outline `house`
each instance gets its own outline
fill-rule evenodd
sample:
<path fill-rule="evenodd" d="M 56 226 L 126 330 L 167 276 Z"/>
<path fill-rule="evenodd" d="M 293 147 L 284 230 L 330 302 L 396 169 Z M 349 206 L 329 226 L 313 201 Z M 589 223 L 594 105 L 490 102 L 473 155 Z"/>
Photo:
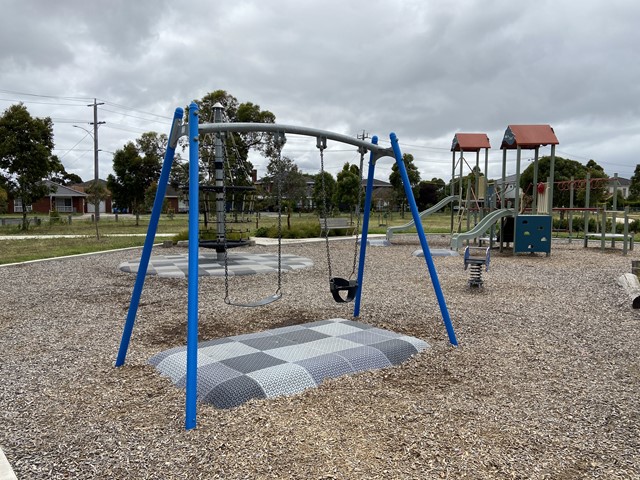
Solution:
<path fill-rule="evenodd" d="M 188 206 L 188 193 L 179 190 L 170 185 L 167 185 L 165 196 L 166 207 L 168 212 L 179 213 L 187 213 L 189 209 Z"/>
<path fill-rule="evenodd" d="M 107 188 L 107 181 L 100 179 L 98 181 L 107 192 L 107 198 L 100 202 L 99 211 L 101 213 L 112 213 L 113 208 L 112 201 L 111 192 Z M 88 188 L 93 184 L 94 180 L 90 180 L 79 184 L 70 185 L 69 188 L 73 189 L 80 192 L 85 193 Z M 83 211 L 78 213 L 95 213 L 95 204 L 87 202 Z"/>
<path fill-rule="evenodd" d="M 628 199 L 631 182 L 630 179 L 619 177 L 611 177 L 608 182 L 607 189 L 608 194 L 613 195 L 615 185 L 617 188 L 617 192 L 621 194 L 624 199 Z M 617 185 L 615 184 L 617 179 Z"/>
<path fill-rule="evenodd" d="M 23 211 L 48 214 L 52 211 L 56 211 L 60 213 L 84 213 L 86 205 L 86 194 L 70 187 L 64 186 L 45 180 L 43 183 L 52 189 L 47 196 L 43 197 L 31 205 L 23 205 L 22 199 L 18 198 L 10 199 L 8 206 L 8 213 L 25 213 Z"/>

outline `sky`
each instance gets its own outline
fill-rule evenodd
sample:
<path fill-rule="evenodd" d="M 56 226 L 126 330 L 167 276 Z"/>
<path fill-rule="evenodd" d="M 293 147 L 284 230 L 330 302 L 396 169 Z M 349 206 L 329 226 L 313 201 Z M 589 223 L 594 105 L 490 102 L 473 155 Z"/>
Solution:
<path fill-rule="evenodd" d="M 174 110 L 221 88 L 243 102 L 251 102 L 275 114 L 277 123 L 326 130 L 345 135 L 378 135 L 382 146 L 389 146 L 389 132 L 397 133 L 403 153 L 411 153 L 423 179 L 451 179 L 451 143 L 456 133 L 487 133 L 491 143 L 488 178 L 501 176 L 502 153 L 499 148 L 507 125 L 550 124 L 559 141 L 555 154 L 584 163 L 593 158 L 611 176 L 631 177 L 640 158 L 640 3 L 636 0 L 521 0 L 215 0 L 111 0 L 100 2 L 81 0 L 0 0 L 0 112 L 21 101 L 34 117 L 51 117 L 54 124 L 55 152 L 67 170 L 88 181 L 94 177 L 92 126 L 94 97 L 99 104 L 99 178 L 112 174 L 113 153 L 148 130 L 168 134 Z M 306 173 L 318 173 L 320 165 L 315 138 L 289 135 L 284 152 Z M 335 174 L 346 163 L 360 160 L 354 146 L 330 142 L 324 156 L 326 169 Z M 375 177 L 387 181 L 393 161 L 388 158 L 377 161 Z M 266 173 L 266 160 L 252 153 L 259 177 Z M 507 173 L 515 173 L 515 152 L 508 153 Z M 523 170 L 534 154 L 523 152 Z M 476 154 L 467 154 L 466 161 L 473 165 Z M 541 155 L 549 154 L 549 147 L 542 147 Z"/>

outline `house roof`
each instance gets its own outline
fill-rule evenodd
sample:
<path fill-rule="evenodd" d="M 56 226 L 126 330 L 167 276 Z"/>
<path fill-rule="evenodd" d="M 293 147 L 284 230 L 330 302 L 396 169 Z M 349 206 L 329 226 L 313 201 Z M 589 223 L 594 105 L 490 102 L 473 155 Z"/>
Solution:
<path fill-rule="evenodd" d="M 51 197 L 86 197 L 86 194 L 69 187 L 58 184 L 48 180 L 45 180 L 44 183 L 53 190 L 51 192 L 49 195 Z"/>
<path fill-rule="evenodd" d="M 452 143 L 451 151 L 472 151 L 477 152 L 485 148 L 491 148 L 489 139 L 487 135 L 483 133 L 458 133 L 454 135 Z"/>
<path fill-rule="evenodd" d="M 519 147 L 523 149 L 533 149 L 541 146 L 550 145 L 555 145 L 560 144 L 551 125 L 509 125 L 505 131 L 504 137 L 501 145 L 501 149 L 515 149 Z"/>
<path fill-rule="evenodd" d="M 626 178 L 621 177 L 617 177 L 617 184 L 619 186 L 630 186 L 631 182 L 631 180 Z M 616 177 L 611 177 L 610 176 L 609 181 L 610 186 L 613 186 L 615 182 L 616 178 Z"/>
<path fill-rule="evenodd" d="M 392 186 L 390 183 L 382 180 L 376 179 L 374 177 L 373 183 L 373 187 L 376 188 L 382 187 L 382 188 L 386 187 L 391 188 Z M 367 182 L 367 178 L 363 178 L 362 181 L 362 185 L 366 187 Z"/>

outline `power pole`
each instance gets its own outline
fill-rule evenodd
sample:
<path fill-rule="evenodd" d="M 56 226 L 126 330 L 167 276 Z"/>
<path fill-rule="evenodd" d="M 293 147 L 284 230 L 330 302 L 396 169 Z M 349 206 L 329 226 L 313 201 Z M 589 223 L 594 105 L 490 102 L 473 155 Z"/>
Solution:
<path fill-rule="evenodd" d="M 93 107 L 93 122 L 89 122 L 94 127 L 93 131 L 94 149 L 94 188 L 97 188 L 97 183 L 99 180 L 99 164 L 98 151 L 99 153 L 98 144 L 98 126 L 105 123 L 104 121 L 98 122 L 97 111 L 98 111 L 97 107 L 104 104 L 104 102 L 98 103 L 96 98 L 94 98 L 94 102 L 86 106 Z M 94 205 L 94 216 L 96 222 L 98 222 L 100 215 L 100 201 L 96 199 L 96 203 Z"/>
<path fill-rule="evenodd" d="M 358 133 L 357 138 L 364 141 L 365 140 L 369 138 L 369 134 L 363 130 L 361 135 L 359 134 Z"/>

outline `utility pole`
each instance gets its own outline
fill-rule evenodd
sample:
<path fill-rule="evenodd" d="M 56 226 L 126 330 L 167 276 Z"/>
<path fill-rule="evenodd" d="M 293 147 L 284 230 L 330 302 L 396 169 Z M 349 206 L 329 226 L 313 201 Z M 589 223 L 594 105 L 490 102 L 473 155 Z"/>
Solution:
<path fill-rule="evenodd" d="M 364 141 L 365 140 L 369 138 L 369 134 L 363 130 L 361 135 L 359 134 L 358 133 L 357 138 Z"/>
<path fill-rule="evenodd" d="M 97 188 L 97 183 L 99 180 L 99 166 L 98 151 L 99 153 L 98 144 L 98 126 L 105 123 L 104 121 L 98 122 L 97 109 L 98 105 L 103 105 L 105 102 L 98 103 L 96 98 L 94 98 L 94 102 L 86 106 L 93 107 L 93 122 L 89 122 L 93 126 L 94 154 L 94 180 L 95 188 Z M 98 199 L 94 205 L 94 217 L 96 222 L 98 222 L 100 215 L 100 203 Z"/>

